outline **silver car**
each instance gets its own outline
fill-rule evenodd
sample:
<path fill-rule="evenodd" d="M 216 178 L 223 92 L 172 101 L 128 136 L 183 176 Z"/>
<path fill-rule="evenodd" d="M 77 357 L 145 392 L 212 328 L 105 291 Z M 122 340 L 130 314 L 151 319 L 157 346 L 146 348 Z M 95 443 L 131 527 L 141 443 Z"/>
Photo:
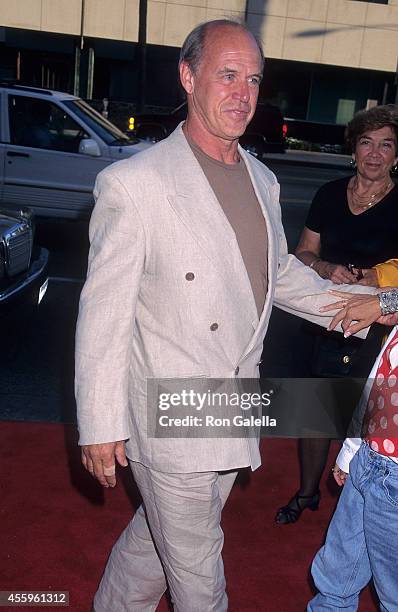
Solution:
<path fill-rule="evenodd" d="M 106 166 L 117 160 L 128 157 L 152 145 L 137 139 L 131 139 L 80 98 L 60 92 L 16 85 L 0 86 L 0 204 L 17 209 L 28 206 L 38 215 L 65 218 L 76 218 L 88 216 L 93 206 L 92 191 L 96 175 Z"/>

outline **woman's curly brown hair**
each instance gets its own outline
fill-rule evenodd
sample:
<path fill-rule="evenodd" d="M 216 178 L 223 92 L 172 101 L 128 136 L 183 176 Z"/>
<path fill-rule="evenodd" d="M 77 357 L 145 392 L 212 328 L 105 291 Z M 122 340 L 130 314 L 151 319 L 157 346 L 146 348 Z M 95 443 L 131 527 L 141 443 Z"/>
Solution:
<path fill-rule="evenodd" d="M 396 152 L 398 152 L 398 105 L 391 104 L 372 107 L 368 110 L 363 110 L 356 113 L 352 120 L 348 123 L 345 134 L 346 140 L 350 147 L 353 152 L 359 139 L 365 132 L 377 130 L 387 126 L 391 128 L 395 134 L 395 144 Z"/>

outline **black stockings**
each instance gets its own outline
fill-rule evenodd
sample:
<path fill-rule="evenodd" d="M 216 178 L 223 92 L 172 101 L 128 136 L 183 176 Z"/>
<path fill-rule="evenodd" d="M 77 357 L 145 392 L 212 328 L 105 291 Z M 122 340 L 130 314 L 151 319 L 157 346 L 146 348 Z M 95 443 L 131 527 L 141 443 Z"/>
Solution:
<path fill-rule="evenodd" d="M 326 465 L 331 440 L 322 438 L 306 438 L 299 440 L 299 451 L 301 474 L 299 495 L 304 496 L 313 496 L 319 489 L 320 481 Z"/>

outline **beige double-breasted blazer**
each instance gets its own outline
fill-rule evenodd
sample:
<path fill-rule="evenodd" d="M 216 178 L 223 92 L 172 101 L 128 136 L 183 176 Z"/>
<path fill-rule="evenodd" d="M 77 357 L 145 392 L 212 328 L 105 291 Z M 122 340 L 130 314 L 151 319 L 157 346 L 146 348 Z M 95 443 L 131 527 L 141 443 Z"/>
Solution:
<path fill-rule="evenodd" d="M 245 466 L 258 467 L 261 462 L 256 438 L 192 439 L 161 439 L 147 437 L 147 411 L 155 408 L 147 404 L 147 380 L 154 378 L 239 377 L 258 378 L 258 367 L 272 306 L 276 305 L 326 326 L 330 318 L 319 314 L 319 306 L 332 300 L 325 292 L 331 286 L 287 252 L 279 202 L 279 186 L 273 173 L 240 147 L 240 155 L 247 167 L 266 222 L 268 237 L 268 293 L 262 314 L 259 320 L 250 283 L 234 233 L 179 126 L 170 137 L 132 158 L 115 163 L 99 174 L 95 189 L 96 202 L 90 224 L 90 249 L 88 275 L 81 295 L 76 342 L 76 391 L 80 444 L 127 440 L 127 456 L 154 469 L 167 472 L 188 472 L 231 469 Z"/>

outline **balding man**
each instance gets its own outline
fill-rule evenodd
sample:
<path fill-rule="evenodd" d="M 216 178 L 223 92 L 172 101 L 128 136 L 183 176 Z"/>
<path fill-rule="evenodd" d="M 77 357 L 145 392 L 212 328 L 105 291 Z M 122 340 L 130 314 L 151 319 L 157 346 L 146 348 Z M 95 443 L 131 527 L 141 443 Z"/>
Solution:
<path fill-rule="evenodd" d="M 239 468 L 250 466 L 254 470 L 261 464 L 257 437 L 149 437 L 148 422 L 157 408 L 147 394 L 148 379 L 256 378 L 272 302 L 312 320 L 327 324 L 329 318 L 319 316 L 319 307 L 331 299 L 323 294 L 330 285 L 287 253 L 281 221 L 278 184 L 272 172 L 237 145 L 254 113 L 263 71 L 263 54 L 255 38 L 244 26 L 224 20 L 203 24 L 190 33 L 182 48 L 179 66 L 180 80 L 188 98 L 188 118 L 169 138 L 133 158 L 116 163 L 99 174 L 95 190 L 96 202 L 90 225 L 91 244 L 88 277 L 82 292 L 77 334 L 76 390 L 82 459 L 86 468 L 106 487 L 115 485 L 115 463 L 126 465 L 128 460 L 144 502 L 114 546 L 93 604 L 97 612 L 153 612 L 168 585 L 176 612 L 224 611 L 228 608 L 222 559 L 223 533 L 220 526 L 221 512 Z"/>

